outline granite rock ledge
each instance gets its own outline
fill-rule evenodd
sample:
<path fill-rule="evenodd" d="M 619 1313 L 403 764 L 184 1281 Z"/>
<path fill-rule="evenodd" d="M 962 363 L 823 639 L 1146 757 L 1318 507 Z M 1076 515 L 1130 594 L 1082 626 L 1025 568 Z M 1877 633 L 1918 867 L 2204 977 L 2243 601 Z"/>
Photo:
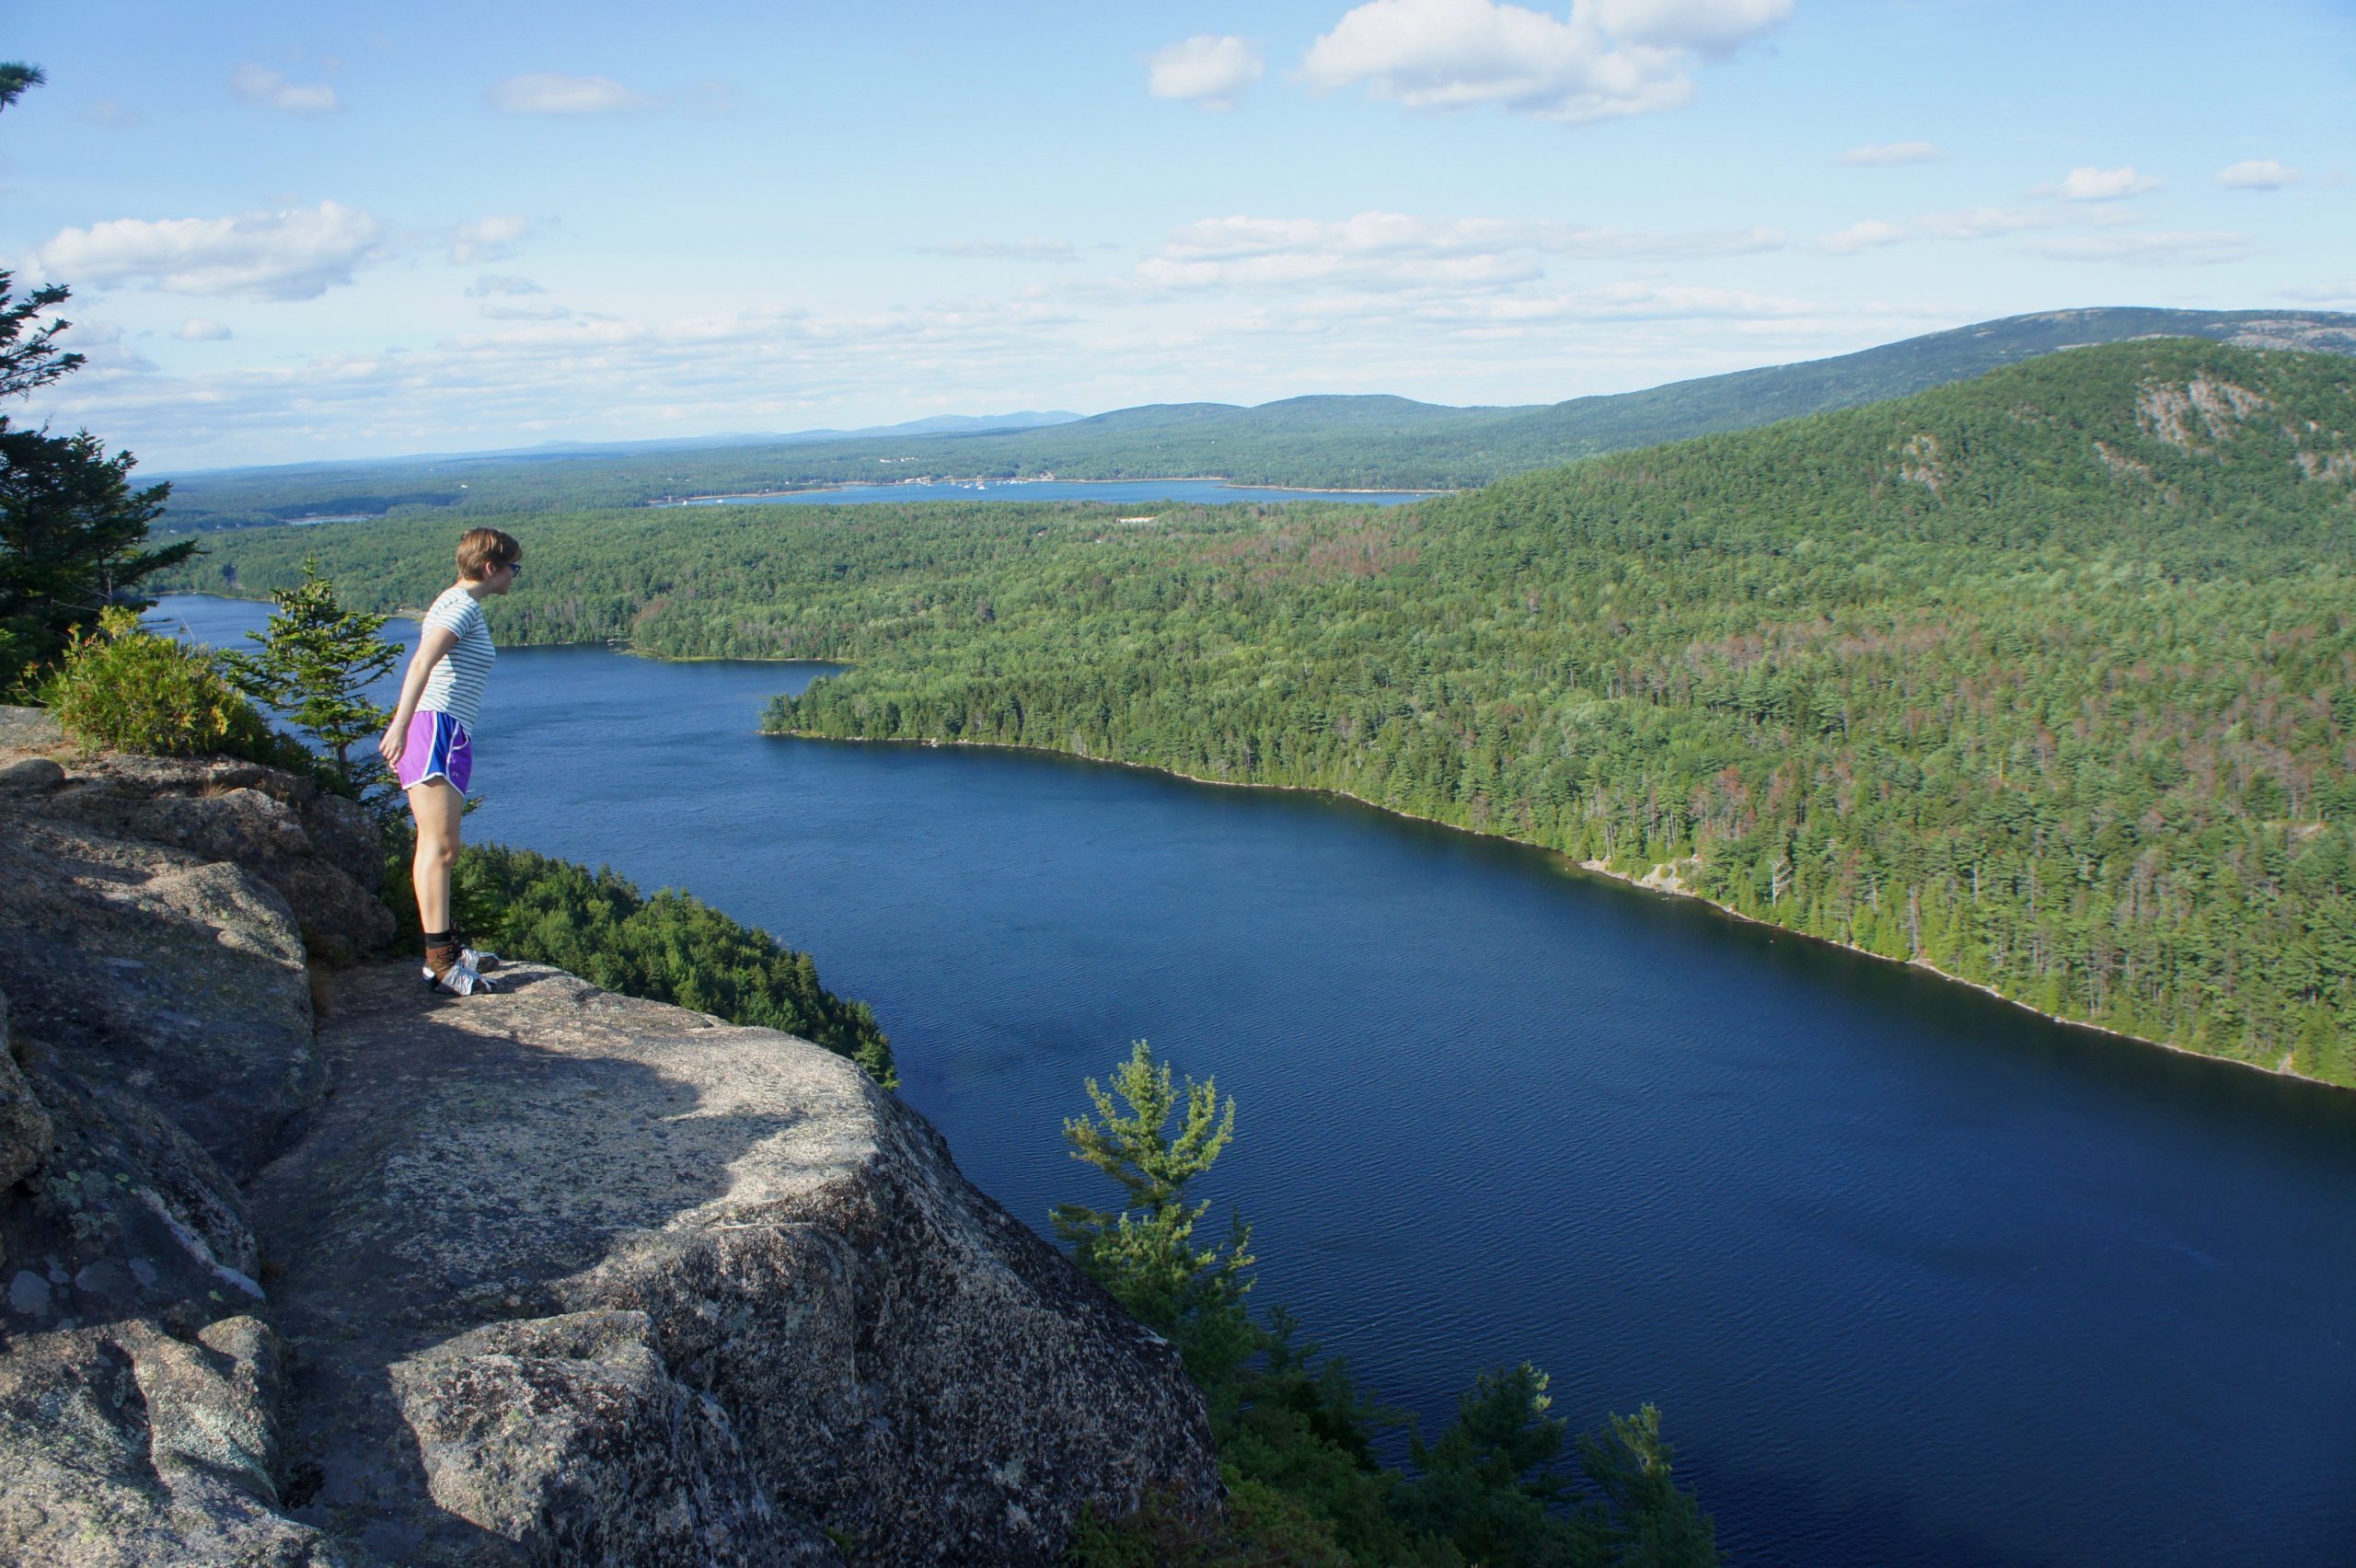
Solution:
<path fill-rule="evenodd" d="M 500 995 L 457 999 L 426 994 L 410 962 L 317 964 L 320 950 L 364 954 L 383 934 L 348 894 L 374 889 L 364 845 L 293 779 L 237 765 L 75 758 L 34 715 L 0 709 L 0 870 L 31 894 L 0 906 L 0 1561 L 76 1564 L 1055 1562 L 1085 1505 L 1118 1512 L 1153 1491 L 1214 1508 L 1219 1490 L 1205 1413 L 1173 1352 L 960 1174 L 937 1132 L 848 1061 L 799 1039 L 604 992 L 560 970 L 516 964 Z"/>

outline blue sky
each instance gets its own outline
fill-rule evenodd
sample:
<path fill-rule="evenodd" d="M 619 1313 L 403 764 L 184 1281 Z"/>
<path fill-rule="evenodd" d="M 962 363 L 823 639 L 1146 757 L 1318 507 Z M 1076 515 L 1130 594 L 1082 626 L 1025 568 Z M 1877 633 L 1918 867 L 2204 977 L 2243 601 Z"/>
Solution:
<path fill-rule="evenodd" d="M 92 363 L 25 410 L 132 447 L 149 471 L 597 439 L 860 426 L 937 414 L 1384 391 L 1453 404 L 1539 402 L 1831 353 L 2010 313 L 2092 305 L 2356 308 L 2356 8 L 2340 0 L 2125 6 L 2005 0 L 1594 0 L 1522 6 L 1481 0 L 1326 0 L 1161 7 L 708 5 L 660 18 L 641 6 L 416 4 L 391 14 L 264 3 L 228 8 L 81 0 L 70 6 L 13 4 L 0 55 L 42 65 L 51 80 L 0 117 L 0 266 L 74 286 L 75 339 Z"/>

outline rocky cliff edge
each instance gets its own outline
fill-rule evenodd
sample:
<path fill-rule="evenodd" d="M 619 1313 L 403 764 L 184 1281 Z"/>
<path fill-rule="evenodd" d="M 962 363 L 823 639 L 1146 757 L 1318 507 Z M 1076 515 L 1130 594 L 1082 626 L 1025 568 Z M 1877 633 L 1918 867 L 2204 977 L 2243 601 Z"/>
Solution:
<path fill-rule="evenodd" d="M 516 965 L 497 997 L 432 997 L 408 962 L 349 962 L 383 940 L 373 840 L 356 812 L 287 776 L 237 763 L 74 756 L 38 713 L 0 709 L 0 1560 L 52 1564 L 1052 1562 L 1085 1505 L 1116 1513 L 1155 1490 L 1208 1507 L 1218 1490 L 1202 1406 L 1170 1350 L 959 1174 L 937 1133 L 849 1063 L 803 1040 L 605 993 L 555 969 Z"/>

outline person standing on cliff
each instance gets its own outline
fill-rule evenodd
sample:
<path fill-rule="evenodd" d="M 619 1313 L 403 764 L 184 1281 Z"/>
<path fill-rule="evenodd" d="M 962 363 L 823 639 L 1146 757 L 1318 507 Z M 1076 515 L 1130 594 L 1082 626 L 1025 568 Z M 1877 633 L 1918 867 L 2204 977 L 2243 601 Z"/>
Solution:
<path fill-rule="evenodd" d="M 520 571 L 521 544 L 501 530 L 483 527 L 468 530 L 456 546 L 457 582 L 440 594 L 421 619 L 421 640 L 404 675 L 398 707 L 377 748 L 405 790 L 417 827 L 412 880 L 425 949 L 423 978 L 430 988 L 460 996 L 496 989 L 482 973 L 497 961 L 468 947 L 451 916 L 451 871 L 460 847 L 466 791 L 471 778 L 473 729 L 496 652 L 484 616 L 483 600 L 511 592 Z"/>

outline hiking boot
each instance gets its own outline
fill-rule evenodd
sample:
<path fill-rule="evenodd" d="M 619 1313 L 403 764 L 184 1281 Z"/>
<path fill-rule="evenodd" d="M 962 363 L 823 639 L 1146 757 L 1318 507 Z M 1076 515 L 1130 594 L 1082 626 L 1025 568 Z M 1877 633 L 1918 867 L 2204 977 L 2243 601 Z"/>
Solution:
<path fill-rule="evenodd" d="M 457 962 L 438 974 L 430 965 L 422 970 L 422 978 L 427 988 L 434 992 L 458 996 L 467 996 L 478 993 L 495 994 L 498 986 L 471 965 Z"/>
<path fill-rule="evenodd" d="M 457 942 L 428 946 L 422 976 L 429 990 L 459 996 L 496 992 L 496 986 L 483 975 L 479 967 L 468 961 L 472 955 Z"/>

